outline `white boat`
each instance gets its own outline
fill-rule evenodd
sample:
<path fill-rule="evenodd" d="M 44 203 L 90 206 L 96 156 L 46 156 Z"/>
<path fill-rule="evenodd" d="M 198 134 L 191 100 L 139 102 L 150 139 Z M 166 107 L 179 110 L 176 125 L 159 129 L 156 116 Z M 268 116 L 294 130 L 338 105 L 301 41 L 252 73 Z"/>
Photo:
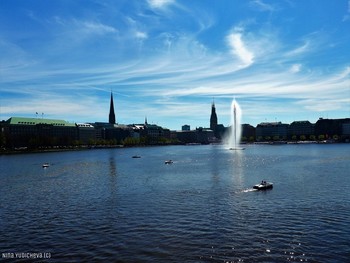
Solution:
<path fill-rule="evenodd" d="M 165 164 L 172 164 L 174 162 L 171 160 L 167 160 L 166 159 Z"/>
<path fill-rule="evenodd" d="M 262 183 L 253 186 L 253 189 L 262 190 L 272 189 L 273 187 L 273 183 L 264 181 L 260 182 Z"/>
<path fill-rule="evenodd" d="M 51 165 L 49 163 L 45 163 L 43 164 L 42 165 L 43 168 L 47 168 Z"/>

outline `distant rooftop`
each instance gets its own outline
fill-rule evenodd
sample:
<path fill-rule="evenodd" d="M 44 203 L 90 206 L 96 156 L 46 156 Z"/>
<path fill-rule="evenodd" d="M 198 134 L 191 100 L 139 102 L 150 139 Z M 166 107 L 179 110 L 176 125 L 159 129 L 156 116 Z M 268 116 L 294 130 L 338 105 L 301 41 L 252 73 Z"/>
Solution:
<path fill-rule="evenodd" d="M 31 125 L 46 124 L 55 126 L 59 126 L 72 127 L 76 125 L 74 123 L 70 123 L 66 121 L 62 120 L 52 119 L 30 118 L 22 117 L 12 117 L 6 121 L 8 123 L 12 125 Z"/>

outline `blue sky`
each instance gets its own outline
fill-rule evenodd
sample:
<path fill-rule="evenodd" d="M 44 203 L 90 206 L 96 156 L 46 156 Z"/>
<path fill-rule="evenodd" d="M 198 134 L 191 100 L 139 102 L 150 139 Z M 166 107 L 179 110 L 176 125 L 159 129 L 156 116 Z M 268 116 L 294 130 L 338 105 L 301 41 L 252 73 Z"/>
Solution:
<path fill-rule="evenodd" d="M 0 120 L 14 116 L 35 117 L 35 112 L 44 113 L 44 117 L 62 119 L 74 122 L 108 121 L 110 92 L 113 91 L 117 122 L 122 124 L 143 123 L 147 115 L 148 122 L 172 129 L 180 129 L 185 123 L 195 127 L 209 127 L 211 104 L 214 98 L 219 122 L 229 126 L 231 101 L 235 97 L 243 110 L 242 122 L 254 125 L 266 121 L 280 121 L 287 123 L 297 120 L 309 120 L 315 123 L 319 117 L 330 118 L 350 118 L 350 0 L 344 0 L 128 0 L 0 0 Z"/>

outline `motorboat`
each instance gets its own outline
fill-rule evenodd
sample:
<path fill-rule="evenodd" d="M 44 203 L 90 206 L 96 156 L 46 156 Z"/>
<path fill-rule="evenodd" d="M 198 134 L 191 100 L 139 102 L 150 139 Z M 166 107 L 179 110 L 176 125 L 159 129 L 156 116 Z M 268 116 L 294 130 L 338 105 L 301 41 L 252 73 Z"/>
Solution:
<path fill-rule="evenodd" d="M 43 168 L 47 168 L 51 165 L 49 163 L 45 163 L 43 164 L 42 165 Z"/>
<path fill-rule="evenodd" d="M 166 159 L 165 164 L 172 164 L 174 162 L 171 160 L 167 160 Z"/>
<path fill-rule="evenodd" d="M 229 150 L 245 150 L 245 148 L 243 147 L 233 147 L 229 148 Z"/>
<path fill-rule="evenodd" d="M 273 183 L 264 181 L 260 182 L 262 183 L 253 186 L 253 189 L 259 190 L 263 190 L 272 189 L 273 187 Z"/>

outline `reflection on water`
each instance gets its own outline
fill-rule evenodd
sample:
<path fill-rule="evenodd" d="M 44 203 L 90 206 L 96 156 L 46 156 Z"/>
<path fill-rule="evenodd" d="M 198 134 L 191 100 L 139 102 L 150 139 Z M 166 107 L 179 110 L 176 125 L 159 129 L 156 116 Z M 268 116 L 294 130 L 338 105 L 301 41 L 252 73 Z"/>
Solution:
<path fill-rule="evenodd" d="M 233 177 L 234 175 L 234 182 L 237 183 L 242 186 L 244 185 L 244 165 L 243 160 L 245 151 L 243 150 L 232 150 L 234 151 L 230 151 L 232 156 L 231 158 L 232 164 L 231 164 L 234 170 L 233 173 L 234 171 Z"/>
<path fill-rule="evenodd" d="M 52 253 L 52 262 L 114 261 L 127 262 L 271 262 L 305 261 L 310 262 L 346 262 L 349 257 L 350 232 L 348 225 L 350 218 L 350 186 L 348 145 L 286 145 L 281 147 L 265 146 L 247 146 L 245 151 L 230 151 L 220 146 L 181 146 L 138 148 L 9 156 L 0 156 L 0 182 L 2 186 L 0 198 L 0 246 L 3 252 L 28 252 L 43 251 Z M 274 182 L 274 189 L 267 191 L 257 191 L 251 188 L 263 179 Z M 42 169 L 41 164 L 46 161 L 52 164 L 48 169 Z M 166 159 L 174 160 L 173 166 L 163 164 Z M 132 155 L 139 155 L 143 158 L 132 159 Z"/>

